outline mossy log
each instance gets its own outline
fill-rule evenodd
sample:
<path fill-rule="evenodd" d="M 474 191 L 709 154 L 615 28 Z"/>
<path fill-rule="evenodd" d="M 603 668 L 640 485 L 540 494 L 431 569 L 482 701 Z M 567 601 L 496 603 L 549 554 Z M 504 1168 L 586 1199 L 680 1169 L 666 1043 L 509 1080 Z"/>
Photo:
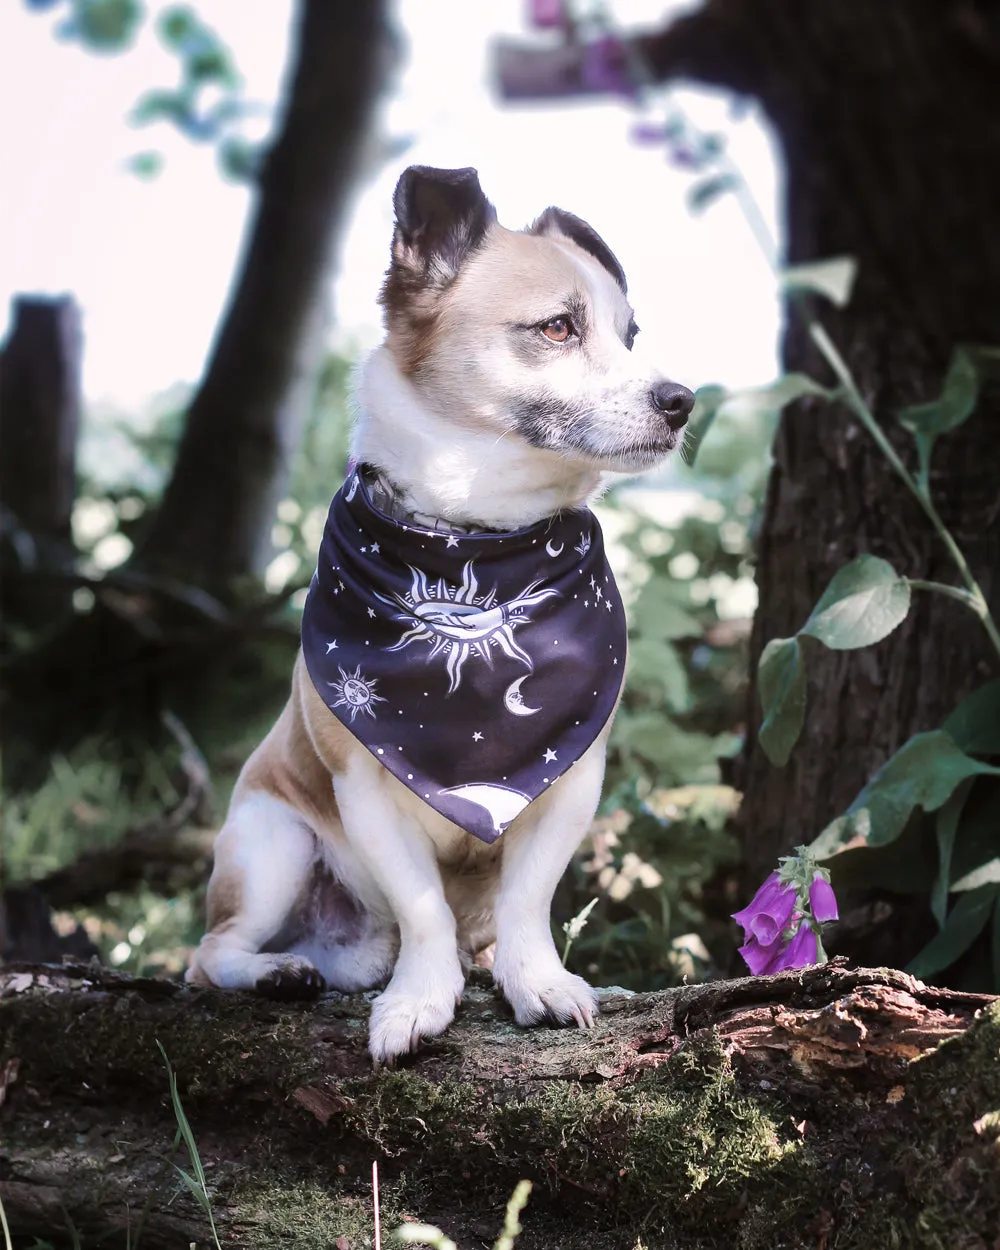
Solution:
<path fill-rule="evenodd" d="M 517 1250 L 660 1248 L 919 1247 L 991 1250 L 1000 1229 L 1000 1001 L 923 985 L 898 971 L 850 969 L 837 960 L 825 967 L 649 994 L 603 991 L 601 1020 L 593 1031 L 519 1027 L 478 972 L 453 1027 L 395 1070 L 373 1071 L 365 1050 L 368 996 L 327 995 L 312 1005 L 281 1004 L 85 967 L 14 966 L 0 973 L 3 1025 L 0 1079 L 0 1192 L 17 1245 L 37 1236 L 55 1246 L 209 1247 L 208 1217 L 182 1183 L 173 1162 L 193 1170 L 177 1130 L 159 1041 L 171 1063 L 204 1168 L 221 1245 L 355 1250 L 372 1245 L 371 1164 L 380 1162 L 383 1229 L 412 1218 L 439 1224 L 464 1250 L 492 1243 L 507 1195 L 521 1176 L 535 1183 Z"/>

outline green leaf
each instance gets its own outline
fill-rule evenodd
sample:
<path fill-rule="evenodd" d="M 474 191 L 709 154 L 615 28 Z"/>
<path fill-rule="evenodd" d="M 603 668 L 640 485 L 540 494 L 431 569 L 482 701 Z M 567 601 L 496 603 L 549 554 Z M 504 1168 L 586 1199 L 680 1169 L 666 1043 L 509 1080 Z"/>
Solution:
<path fill-rule="evenodd" d="M 925 494 L 929 494 L 929 475 L 932 450 L 937 437 L 958 427 L 974 412 L 978 398 L 980 382 L 980 371 L 973 349 L 959 346 L 954 350 L 943 384 L 941 396 L 935 400 L 905 407 L 897 415 L 898 422 L 912 433 L 917 448 L 920 465 L 919 474 L 920 485 Z"/>
<path fill-rule="evenodd" d="M 970 947 L 983 929 L 996 903 L 998 892 L 996 886 L 988 885 L 964 895 L 956 904 L 947 917 L 944 927 L 910 963 L 906 970 L 915 976 L 922 978 L 936 974 L 949 966 Z"/>
<path fill-rule="evenodd" d="M 800 644 L 797 638 L 771 640 L 762 653 L 757 677 L 764 718 L 758 735 L 760 744 L 771 762 L 780 767 L 786 763 L 801 731 L 804 720 L 806 700 L 805 673 Z"/>
<path fill-rule="evenodd" d="M 126 163 L 126 169 L 135 176 L 145 181 L 150 181 L 158 177 L 162 171 L 164 163 L 164 158 L 162 153 L 155 151 L 146 151 L 133 155 Z"/>
<path fill-rule="evenodd" d="M 971 789 L 972 779 L 967 779 L 958 785 L 950 797 L 938 810 L 935 829 L 938 850 L 939 868 L 930 892 L 930 907 L 940 928 L 944 927 L 947 910 L 947 901 L 950 890 L 950 881 L 952 854 L 960 816 Z"/>
<path fill-rule="evenodd" d="M 134 106 L 128 118 L 129 123 L 134 126 L 143 126 L 162 120 L 171 122 L 180 127 L 188 125 L 193 115 L 193 99 L 188 92 L 168 90 L 152 90 L 143 94 Z"/>
<path fill-rule="evenodd" d="M 700 621 L 676 602 L 675 589 L 663 578 L 653 577 L 643 588 L 631 613 L 635 628 L 642 638 L 668 640 L 701 637 L 704 631 Z"/>
<path fill-rule="evenodd" d="M 695 392 L 695 403 L 689 418 L 684 445 L 684 455 L 689 465 L 693 466 L 701 447 L 703 441 L 728 395 L 726 387 L 713 384 L 698 388 Z"/>
<path fill-rule="evenodd" d="M 667 642 L 649 638 L 641 638 L 630 644 L 628 662 L 628 678 L 635 688 L 657 687 L 662 691 L 665 703 L 673 711 L 686 711 L 690 705 L 690 690 L 686 671 L 674 647 Z"/>
<path fill-rule="evenodd" d="M 252 183 L 256 178 L 260 169 L 262 158 L 262 150 L 260 145 L 249 142 L 238 136 L 231 136 L 221 141 L 218 148 L 217 157 L 220 171 L 229 181 L 241 183 Z"/>
<path fill-rule="evenodd" d="M 858 557 L 836 573 L 800 633 L 814 637 L 832 649 L 841 650 L 861 648 L 879 641 L 893 631 L 905 618 L 909 609 L 911 593 L 909 583 L 898 575 L 889 563 L 877 557 L 865 554 Z"/>
<path fill-rule="evenodd" d="M 988 884 L 1000 884 L 1000 857 L 995 857 L 954 882 L 951 887 L 952 891 L 958 893 L 970 891 Z"/>
<path fill-rule="evenodd" d="M 839 307 L 845 307 L 850 297 L 857 271 L 857 263 L 852 257 L 844 256 L 787 268 L 781 276 L 782 287 L 786 290 L 807 290 L 823 295 Z"/>
<path fill-rule="evenodd" d="M 1000 679 L 994 679 L 967 696 L 946 719 L 942 727 L 962 750 L 970 754 L 1000 754 Z"/>
<path fill-rule="evenodd" d="M 89 46 L 92 51 L 113 53 L 123 51 L 132 44 L 145 15 L 144 6 L 137 0 L 72 0 L 70 19 L 60 29 L 59 34 L 76 39 Z"/>
<path fill-rule="evenodd" d="M 944 381 L 941 398 L 941 406 L 943 414 L 948 423 L 946 429 L 955 429 L 974 412 L 979 394 L 980 376 L 975 362 L 967 348 L 959 346 L 954 351 Z"/>
<path fill-rule="evenodd" d="M 790 403 L 801 398 L 813 396 L 831 400 L 837 392 L 822 386 L 808 375 L 801 373 L 788 373 L 766 386 L 743 390 L 729 391 L 719 408 L 721 413 L 743 417 L 755 417 L 779 412 Z"/>
<path fill-rule="evenodd" d="M 929 812 L 938 810 L 950 797 L 961 781 L 977 775 L 1000 775 L 1000 770 L 964 754 L 945 732 L 938 730 L 913 736 L 874 776 L 862 790 L 845 813 L 830 824 L 811 845 L 812 852 L 822 860 L 850 845 L 884 845 L 898 838 L 916 806 Z"/>
<path fill-rule="evenodd" d="M 728 192 L 735 189 L 739 185 L 738 180 L 733 174 L 719 174 L 707 178 L 695 184 L 688 193 L 687 200 L 689 210 L 694 213 L 703 211 L 717 199 Z"/>

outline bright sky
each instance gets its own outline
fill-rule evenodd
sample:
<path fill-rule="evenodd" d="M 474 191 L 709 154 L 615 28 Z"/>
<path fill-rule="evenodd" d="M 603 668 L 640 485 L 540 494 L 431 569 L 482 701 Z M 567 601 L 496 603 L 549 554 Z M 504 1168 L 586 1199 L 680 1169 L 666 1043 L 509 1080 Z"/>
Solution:
<path fill-rule="evenodd" d="M 132 51 L 109 59 L 52 38 L 54 18 L 9 0 L 0 7 L 0 334 L 13 293 L 72 291 L 85 310 L 85 395 L 134 409 L 176 382 L 197 380 L 235 267 L 250 193 L 219 178 L 212 155 L 162 126 L 136 131 L 124 119 L 145 89 L 175 84 L 175 62 L 161 48 L 150 27 Z M 414 140 L 404 155 L 364 189 L 343 247 L 335 295 L 338 338 L 377 342 L 379 319 L 374 299 L 387 261 L 393 184 L 406 163 L 475 167 L 504 224 L 519 227 L 552 202 L 583 216 L 603 234 L 624 265 L 641 332 L 639 343 L 671 376 L 688 384 L 754 385 L 775 376 L 779 311 L 773 283 L 734 202 L 727 197 L 696 217 L 687 212 L 684 196 L 692 178 L 667 166 L 660 149 L 635 146 L 627 136 L 637 116 L 626 104 L 606 103 L 537 108 L 498 106 L 487 83 L 488 38 L 498 31 L 525 33 L 521 0 L 399 0 L 400 23 L 409 40 L 409 57 L 399 89 L 385 111 L 387 133 Z M 197 0 L 196 9 L 230 47 L 251 99 L 276 103 L 288 50 L 291 0 Z M 731 151 L 773 223 L 776 191 L 774 154 L 755 111 L 735 122 L 725 101 L 684 90 L 678 97 L 699 124 L 727 131 Z M 655 21 L 673 6 L 666 0 L 615 0 L 611 7 L 622 25 Z M 167 165 L 158 180 L 144 183 L 123 168 L 130 155 L 155 147 L 166 153 Z"/>

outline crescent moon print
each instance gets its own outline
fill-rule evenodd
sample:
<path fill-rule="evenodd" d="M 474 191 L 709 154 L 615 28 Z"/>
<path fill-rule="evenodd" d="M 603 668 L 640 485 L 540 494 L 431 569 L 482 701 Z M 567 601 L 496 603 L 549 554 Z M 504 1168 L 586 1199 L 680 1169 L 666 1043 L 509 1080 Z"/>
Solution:
<path fill-rule="evenodd" d="M 489 815 L 493 823 L 494 832 L 498 837 L 504 830 L 528 805 L 531 800 L 528 796 L 519 791 L 500 785 L 474 783 L 447 789 L 440 792 L 483 808 Z"/>
<path fill-rule="evenodd" d="M 531 716 L 542 710 L 541 708 L 530 708 L 525 705 L 520 690 L 521 685 L 526 679 L 527 675 L 522 675 L 513 682 L 504 693 L 504 704 L 508 711 L 517 716 Z"/>
<path fill-rule="evenodd" d="M 546 551 L 549 556 L 554 558 L 561 554 L 566 544 L 562 543 L 557 547 L 554 546 L 551 540 L 546 543 Z"/>
<path fill-rule="evenodd" d="M 399 609 L 394 618 L 410 626 L 398 642 L 386 650 L 400 651 L 416 641 L 430 643 L 429 660 L 444 654 L 450 682 L 448 694 L 454 693 L 460 686 L 464 664 L 474 655 L 492 665 L 491 648 L 496 647 L 506 655 L 533 670 L 533 661 L 514 639 L 514 628 L 529 621 L 527 610 L 560 593 L 552 588 L 538 590 L 539 581 L 533 581 L 519 594 L 507 602 L 496 603 L 496 588 L 482 595 L 470 560 L 464 565 L 461 584 L 457 586 L 441 578 L 432 583 L 423 571 L 409 566 L 412 577 L 411 589 L 404 595 L 395 592 L 390 598 L 377 593 L 376 597 L 388 605 Z"/>
<path fill-rule="evenodd" d="M 346 502 L 350 502 L 354 497 L 357 491 L 359 482 L 359 477 L 356 472 L 353 476 L 349 489 L 345 496 Z"/>

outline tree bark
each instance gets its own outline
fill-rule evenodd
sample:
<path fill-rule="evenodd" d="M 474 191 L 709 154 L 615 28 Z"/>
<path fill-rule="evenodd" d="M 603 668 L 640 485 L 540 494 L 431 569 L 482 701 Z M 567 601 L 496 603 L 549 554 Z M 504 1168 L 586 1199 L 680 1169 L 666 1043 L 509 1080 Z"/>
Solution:
<path fill-rule="evenodd" d="M 710 0 L 703 10 L 643 42 L 659 77 L 682 74 L 757 95 L 776 129 L 784 155 L 787 256 L 789 265 L 847 253 L 859 262 L 859 277 L 850 305 L 842 314 L 823 309 L 823 319 L 866 397 L 905 460 L 914 463 L 909 436 L 892 419 L 901 406 L 937 396 L 950 353 L 958 343 L 1000 344 L 1000 29 L 995 7 L 970 0 L 829 0 L 804 6 L 770 0 Z M 738 781 L 746 793 L 741 815 L 748 881 L 757 882 L 793 845 L 809 841 L 850 803 L 869 775 L 915 732 L 937 728 L 960 699 L 999 670 L 983 629 L 973 614 L 941 596 L 918 593 L 908 619 L 886 642 L 861 652 L 809 651 L 808 724 L 786 768 L 772 767 L 755 741 L 761 714 L 755 687 L 750 691 L 749 736 Z M 752 641 L 752 668 L 769 639 L 791 635 L 803 624 L 835 570 L 861 552 L 877 553 L 907 577 L 958 584 L 957 572 L 931 527 L 867 435 L 847 412 L 807 400 L 786 410 L 779 427 L 757 553 L 759 600 Z M 1000 605 L 1000 459 L 995 448 L 1000 398 L 994 387 L 964 426 L 938 441 L 931 493 L 995 612 Z M 832 380 L 794 315 L 784 340 L 784 367 Z M 894 962 L 913 950 L 912 936 L 896 941 L 865 951 Z"/>
<path fill-rule="evenodd" d="M 192 401 L 171 482 L 135 559 L 141 567 L 226 594 L 236 579 L 259 575 L 268 558 L 274 513 L 311 399 L 322 354 L 325 323 L 324 295 L 335 249 L 370 143 L 375 105 L 388 80 L 395 56 L 386 0 L 360 4 L 345 0 L 301 0 L 291 83 L 282 129 L 266 160 L 245 256 L 201 386 Z"/>
<path fill-rule="evenodd" d="M 12 330 L 0 358 L 0 531 L 5 539 L 0 558 L 0 571 L 4 571 L 3 609 L 6 617 L 31 626 L 46 624 L 69 608 L 72 590 L 68 583 L 28 582 L 12 574 L 21 569 L 70 569 L 73 558 L 71 519 L 76 486 L 76 449 L 81 399 L 81 325 L 79 308 L 69 295 L 55 298 L 19 296 L 14 301 Z"/>
<path fill-rule="evenodd" d="M 949 1247 L 986 1247 L 1000 1217 L 1000 1157 L 996 1152 L 1000 1008 L 985 997 L 929 988 L 900 973 L 847 968 L 838 963 L 794 973 L 639 995 L 605 990 L 596 1030 L 517 1029 L 479 972 L 454 1025 L 396 1071 L 372 1072 L 366 1052 L 367 996 L 328 995 L 312 1005 L 288 1005 L 86 968 L 13 967 L 0 975 L 4 1028 L 0 1065 L 0 1193 L 14 1233 L 59 1240 L 75 1227 L 84 1246 L 136 1244 L 138 1224 L 145 1249 L 210 1242 L 205 1214 L 179 1182 L 169 1158 L 193 1172 L 185 1151 L 171 1151 L 176 1123 L 157 1041 L 170 1059 L 205 1172 L 222 1244 L 246 1247 L 371 1246 L 370 1162 L 380 1161 L 384 1229 L 408 1217 L 437 1222 L 465 1248 L 493 1239 L 512 1185 L 523 1176 L 536 1185 L 518 1249 L 672 1247 L 931 1246 L 921 1229 L 947 1228 Z"/>

